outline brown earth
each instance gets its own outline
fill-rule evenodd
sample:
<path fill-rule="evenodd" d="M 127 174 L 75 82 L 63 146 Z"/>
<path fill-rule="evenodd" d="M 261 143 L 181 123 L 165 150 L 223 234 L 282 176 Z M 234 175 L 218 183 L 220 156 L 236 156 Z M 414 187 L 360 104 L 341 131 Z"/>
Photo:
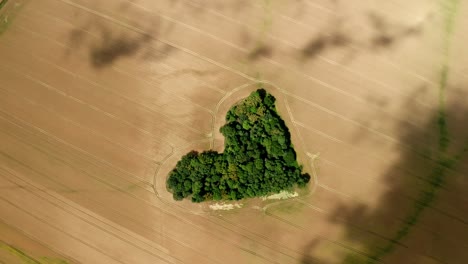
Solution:
<path fill-rule="evenodd" d="M 62 260 L 72 263 L 375 263 L 468 263 L 468 157 L 463 148 L 468 147 L 468 56 L 464 42 L 468 29 L 468 2 L 460 0 L 456 15 L 450 12 L 449 1 L 416 0 L 412 1 L 267 0 L 263 1 L 218 0 L 114 0 L 10 0 L 0 11 L 0 239 L 0 263 L 27 263 L 16 252 L 45 263 Z M 182 154 L 192 149 L 202 150 L 212 148 L 222 152 L 223 139 L 218 130 L 229 107 L 258 87 L 263 87 L 277 97 L 279 111 L 290 128 L 299 160 L 313 177 L 309 189 L 297 198 L 281 202 L 241 201 L 243 208 L 230 211 L 209 211 L 207 206 L 173 201 L 165 189 L 165 176 Z M 441 155 L 440 135 L 447 135 L 450 144 Z M 456 160 L 451 168 L 439 170 L 445 157 Z M 424 203 L 422 194 L 433 192 L 435 199 Z M 404 238 L 394 237 L 412 222 Z M 423 206 L 414 222 L 407 219 Z M 441 186 L 433 184 L 439 177 L 443 178 Z"/>

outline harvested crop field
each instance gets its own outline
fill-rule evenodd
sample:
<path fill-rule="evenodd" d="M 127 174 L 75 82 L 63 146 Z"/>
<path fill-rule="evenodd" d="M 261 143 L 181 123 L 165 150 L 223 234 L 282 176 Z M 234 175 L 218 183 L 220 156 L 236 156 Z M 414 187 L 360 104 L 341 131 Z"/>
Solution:
<path fill-rule="evenodd" d="M 465 43 L 468 32 L 468 0 L 367 1 L 321 0 L 266 0 L 262 1 L 228 0 L 112 0 L 2 0 L 0 8 L 0 263 L 297 263 L 301 264 L 364 263 L 468 263 L 468 54 Z M 287 200 L 242 200 L 235 203 L 212 205 L 173 201 L 165 186 L 165 178 L 180 157 L 191 150 L 222 150 L 223 138 L 218 130 L 231 106 L 261 86 L 277 98 L 277 109 L 289 127 L 299 160 L 313 177 L 307 189 Z M 208 208 L 233 209 L 215 211 Z"/>

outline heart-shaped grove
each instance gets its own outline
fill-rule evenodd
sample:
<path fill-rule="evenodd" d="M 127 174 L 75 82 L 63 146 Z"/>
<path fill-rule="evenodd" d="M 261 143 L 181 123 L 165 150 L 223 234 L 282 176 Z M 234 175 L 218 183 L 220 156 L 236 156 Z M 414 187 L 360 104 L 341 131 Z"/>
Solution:
<path fill-rule="evenodd" d="M 274 97 L 263 89 L 259 89 L 232 107 L 226 115 L 226 124 L 219 129 L 225 138 L 225 146 L 223 154 L 211 150 L 200 153 L 192 151 L 183 156 L 169 175 L 166 182 L 168 190 L 172 193 L 175 200 L 180 200 L 190 197 L 193 202 L 200 202 L 208 200 L 237 200 L 245 198 L 264 196 L 286 190 L 290 190 L 296 186 L 303 187 L 309 182 L 311 176 L 302 173 L 302 166 L 298 164 L 287 126 L 276 110 Z"/>

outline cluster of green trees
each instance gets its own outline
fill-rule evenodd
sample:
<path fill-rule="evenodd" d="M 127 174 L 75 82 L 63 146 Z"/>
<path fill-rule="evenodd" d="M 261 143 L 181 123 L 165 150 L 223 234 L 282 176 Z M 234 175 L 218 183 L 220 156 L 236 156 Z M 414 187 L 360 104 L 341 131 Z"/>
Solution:
<path fill-rule="evenodd" d="M 263 89 L 259 89 L 229 110 L 226 117 L 226 124 L 219 130 L 225 136 L 225 149 L 223 153 L 212 151 L 205 151 L 201 153 L 193 151 L 182 157 L 167 179 L 167 189 L 173 193 L 174 200 L 181 200 L 190 196 L 194 203 L 208 200 L 238 200 L 243 198 L 263 196 L 292 188 L 296 186 L 302 187 L 306 185 L 310 179 L 309 174 L 302 174 L 302 168 L 296 160 L 296 153 L 291 143 L 289 130 L 275 109 L 275 98 Z"/>

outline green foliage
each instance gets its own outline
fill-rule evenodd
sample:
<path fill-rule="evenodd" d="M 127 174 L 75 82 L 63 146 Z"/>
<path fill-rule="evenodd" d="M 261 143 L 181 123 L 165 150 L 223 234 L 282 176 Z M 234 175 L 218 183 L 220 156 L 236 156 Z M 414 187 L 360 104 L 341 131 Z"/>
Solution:
<path fill-rule="evenodd" d="M 214 151 L 205 151 L 201 153 L 194 151 L 188 153 L 178 162 L 175 168 L 171 171 L 167 180 L 167 187 L 173 194 L 175 201 L 190 197 L 193 202 L 201 202 L 207 200 L 237 200 L 245 198 L 262 196 L 299 186 L 304 187 L 310 179 L 310 175 L 301 173 L 302 168 L 296 160 L 296 153 L 291 143 L 289 130 L 277 112 L 275 106 L 275 98 L 263 89 L 259 89 L 242 101 L 231 108 L 226 115 L 226 124 L 219 129 L 225 138 L 225 153 L 218 153 Z"/>
<path fill-rule="evenodd" d="M 0 241 L 0 250 L 3 250 L 11 255 L 16 257 L 18 263 L 31 264 L 67 264 L 68 262 L 62 259 L 58 259 L 54 258 L 46 257 L 35 258 L 19 249 L 2 241 Z"/>
<path fill-rule="evenodd" d="M 9 0 L 0 0 L 0 9 L 4 7 L 2 6 L 5 6 L 8 1 Z"/>

